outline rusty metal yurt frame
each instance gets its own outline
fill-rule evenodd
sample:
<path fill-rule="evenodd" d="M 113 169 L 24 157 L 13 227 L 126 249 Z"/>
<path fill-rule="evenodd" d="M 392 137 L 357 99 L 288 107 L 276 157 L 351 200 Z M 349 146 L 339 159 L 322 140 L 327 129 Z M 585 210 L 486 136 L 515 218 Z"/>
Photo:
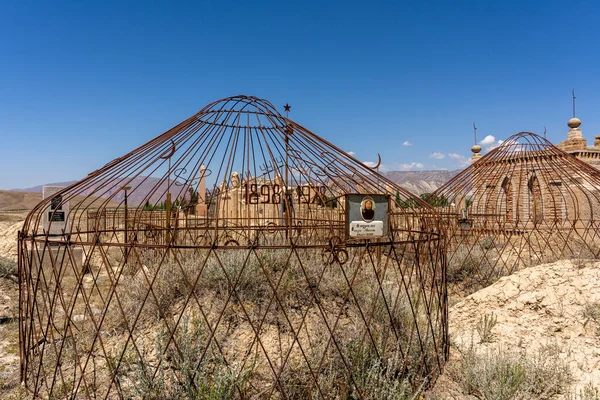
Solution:
<path fill-rule="evenodd" d="M 600 212 L 600 172 L 588 164 L 557 148 L 544 138 L 532 133 L 522 132 L 514 135 L 484 156 L 478 159 L 429 196 L 427 201 L 439 210 L 447 235 L 448 267 L 448 283 L 450 291 L 467 294 L 492 283 L 501 276 L 509 274 L 523 267 L 566 258 L 598 258 L 600 250 L 599 220 Z"/>
<path fill-rule="evenodd" d="M 270 102 L 254 97 L 236 96 L 214 102 L 170 130 L 43 201 L 29 214 L 19 235 L 21 375 L 26 387 L 36 396 L 121 398 L 154 396 L 191 397 L 212 392 L 238 397 L 364 396 L 374 380 L 396 382 L 391 387 L 408 391 L 432 384 L 444 366 L 448 348 L 444 253 L 433 208 L 343 151 L 277 112 Z M 368 238 L 349 235 L 351 200 L 356 193 L 364 197 L 359 207 L 379 207 L 378 235 Z"/>

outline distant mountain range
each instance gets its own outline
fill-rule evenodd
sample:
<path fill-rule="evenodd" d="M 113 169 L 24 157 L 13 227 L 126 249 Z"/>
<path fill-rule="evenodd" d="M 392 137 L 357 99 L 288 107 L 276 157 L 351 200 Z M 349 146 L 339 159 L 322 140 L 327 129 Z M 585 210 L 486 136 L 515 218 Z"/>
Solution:
<path fill-rule="evenodd" d="M 417 195 L 424 193 L 431 193 L 456 175 L 460 171 L 435 170 L 433 171 L 393 171 L 382 173 L 389 179 L 397 183 L 404 188 Z M 132 205 L 138 205 L 144 202 L 149 192 L 154 189 L 161 179 L 158 178 L 141 176 L 136 178 L 128 185 L 137 189 L 128 193 L 128 203 Z M 45 185 L 41 185 L 23 189 L 13 189 L 13 191 L 32 193 L 41 193 L 44 186 L 69 186 L 77 181 L 68 181 L 66 182 L 50 183 Z M 112 196 L 113 201 L 118 203 L 124 199 L 124 192 L 116 188 L 112 188 L 101 196 L 107 198 Z M 150 198 L 151 204 L 155 204 L 165 199 L 161 195 L 166 192 L 167 184 L 163 182 L 158 190 Z M 89 189 L 81 195 L 89 195 L 95 190 Z"/>
<path fill-rule="evenodd" d="M 24 192 L 33 193 L 42 193 L 43 191 L 43 186 L 68 186 L 78 181 L 68 181 L 66 182 L 51 183 L 45 184 L 23 189 L 9 189 L 12 191 Z"/>
<path fill-rule="evenodd" d="M 461 170 L 454 170 L 450 171 L 446 170 L 433 170 L 431 171 L 392 171 L 383 173 L 387 178 L 398 184 L 405 189 L 417 195 L 425 193 L 431 193 L 444 184 L 459 173 Z"/>

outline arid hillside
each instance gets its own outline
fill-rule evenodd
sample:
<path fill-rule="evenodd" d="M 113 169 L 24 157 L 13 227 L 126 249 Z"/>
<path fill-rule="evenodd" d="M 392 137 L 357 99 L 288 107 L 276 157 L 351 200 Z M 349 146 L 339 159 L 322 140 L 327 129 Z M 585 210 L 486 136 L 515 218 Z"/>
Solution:
<path fill-rule="evenodd" d="M 37 193 L 33 192 L 25 192 L 4 190 L 0 190 L 0 211 L 15 210 L 30 210 L 42 200 L 42 196 L 41 192 Z"/>
<path fill-rule="evenodd" d="M 0 211 L 28 211 L 34 208 L 42 199 L 42 192 L 25 192 L 6 190 L 0 190 Z M 116 207 L 120 205 L 116 202 L 109 202 L 106 207 Z M 81 201 L 83 197 L 78 196 L 72 201 L 76 202 Z M 85 199 L 84 205 L 94 198 L 89 199 Z"/>

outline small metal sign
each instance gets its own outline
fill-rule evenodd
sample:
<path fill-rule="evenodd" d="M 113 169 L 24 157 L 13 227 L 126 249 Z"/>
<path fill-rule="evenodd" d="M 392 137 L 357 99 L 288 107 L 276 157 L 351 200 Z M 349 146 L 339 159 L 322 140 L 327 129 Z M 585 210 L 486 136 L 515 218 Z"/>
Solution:
<path fill-rule="evenodd" d="M 347 213 L 347 236 L 353 239 L 382 237 L 388 235 L 389 195 L 379 194 L 351 194 L 346 195 Z"/>
<path fill-rule="evenodd" d="M 65 212 L 63 211 L 50 211 L 48 214 L 48 220 L 52 222 L 65 222 Z"/>

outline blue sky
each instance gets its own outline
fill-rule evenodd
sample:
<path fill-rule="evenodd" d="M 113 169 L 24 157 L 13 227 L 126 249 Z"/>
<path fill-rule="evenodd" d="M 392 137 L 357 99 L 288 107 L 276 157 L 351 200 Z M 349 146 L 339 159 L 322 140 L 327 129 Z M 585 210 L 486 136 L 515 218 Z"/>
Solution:
<path fill-rule="evenodd" d="M 153 1 L 51 2 L 2 1 L 0 5 L 0 136 L 2 147 L 0 162 L 0 190 L 79 178 L 148 141 L 216 99 L 241 93 L 266 98 L 280 108 L 289 101 L 292 119 L 364 161 L 375 161 L 379 152 L 387 169 L 457 169 L 468 159 L 473 142 L 472 123 L 477 122 L 479 140 L 490 134 L 498 141 L 520 131 L 542 132 L 546 125 L 549 139 L 555 143 L 566 138 L 566 122 L 571 116 L 571 87 L 577 91 L 577 113 L 589 145 L 600 131 L 600 81 L 597 77 L 600 64 L 600 6 L 597 1 L 423 1 L 403 2 L 305 1 L 301 2 L 231 1 L 161 2 Z"/>

